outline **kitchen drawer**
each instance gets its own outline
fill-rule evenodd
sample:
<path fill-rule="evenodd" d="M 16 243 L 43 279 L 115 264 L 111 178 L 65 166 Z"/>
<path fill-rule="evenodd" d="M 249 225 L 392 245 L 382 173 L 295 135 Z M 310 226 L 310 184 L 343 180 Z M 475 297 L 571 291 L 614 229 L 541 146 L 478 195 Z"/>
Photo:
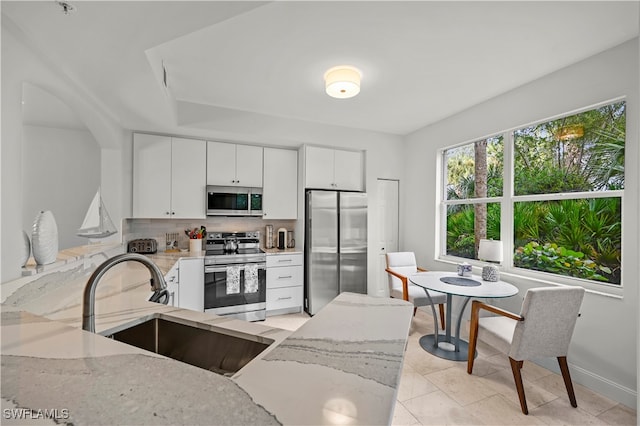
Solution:
<path fill-rule="evenodd" d="M 302 253 L 293 253 L 289 254 L 266 255 L 266 260 L 267 268 L 271 267 L 290 266 L 295 266 L 303 264 L 303 257 Z"/>
<path fill-rule="evenodd" d="M 267 268 L 266 276 L 267 288 L 278 288 L 296 286 L 301 286 L 303 283 L 303 266 L 287 266 L 285 267 L 275 267 Z"/>
<path fill-rule="evenodd" d="M 269 311 L 302 306 L 303 292 L 303 286 L 298 286 L 296 287 L 290 287 L 271 289 L 267 289 L 266 298 L 266 310 Z"/>

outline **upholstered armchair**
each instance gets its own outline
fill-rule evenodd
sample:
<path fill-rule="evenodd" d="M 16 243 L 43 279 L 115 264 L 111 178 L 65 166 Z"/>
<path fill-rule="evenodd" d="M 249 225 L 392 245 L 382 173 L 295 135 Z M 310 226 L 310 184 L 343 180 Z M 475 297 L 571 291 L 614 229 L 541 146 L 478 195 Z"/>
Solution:
<path fill-rule="evenodd" d="M 430 305 L 430 301 L 426 294 L 424 289 L 409 282 L 408 276 L 417 272 L 427 270 L 417 266 L 415 255 L 413 252 L 397 252 L 386 254 L 386 272 L 388 273 L 390 297 L 398 298 L 414 303 L 414 316 L 418 307 Z M 444 305 L 446 302 L 446 294 L 434 291 L 429 291 L 429 294 L 434 304 L 439 304 L 440 323 L 443 330 L 445 327 L 445 316 Z M 433 318 L 436 323 L 438 318 Z"/>
<path fill-rule="evenodd" d="M 479 338 L 508 355 L 523 414 L 528 414 L 528 410 L 522 381 L 521 370 L 524 360 L 546 357 L 556 357 L 559 365 L 571 405 L 577 407 L 575 395 L 567 363 L 567 353 L 585 291 L 583 287 L 546 287 L 529 289 L 525 295 L 520 314 L 518 315 L 484 303 L 474 300 L 472 304 L 468 362 L 467 371 L 472 375 L 477 342 Z M 480 310 L 485 310 L 498 316 L 479 317 Z"/>

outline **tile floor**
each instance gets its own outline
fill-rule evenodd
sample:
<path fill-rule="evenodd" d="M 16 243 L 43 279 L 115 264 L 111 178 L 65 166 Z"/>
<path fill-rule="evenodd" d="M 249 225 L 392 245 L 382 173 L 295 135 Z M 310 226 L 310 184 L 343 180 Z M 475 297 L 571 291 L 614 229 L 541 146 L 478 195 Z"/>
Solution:
<path fill-rule="evenodd" d="M 425 352 L 419 345 L 420 336 L 434 332 L 431 314 L 418 309 L 411 328 L 393 420 L 394 425 L 637 425 L 637 412 L 600 395 L 574 382 L 578 409 L 570 406 L 561 376 L 530 362 L 525 362 L 523 369 L 523 378 L 529 411 L 528 417 L 521 413 L 508 358 L 491 347 L 480 342 L 478 346 L 479 355 L 474 364 L 473 376 L 466 373 L 466 362 L 455 362 L 442 359 Z M 306 314 L 291 314 L 266 318 L 265 325 L 291 330 L 295 330 L 309 318 Z"/>

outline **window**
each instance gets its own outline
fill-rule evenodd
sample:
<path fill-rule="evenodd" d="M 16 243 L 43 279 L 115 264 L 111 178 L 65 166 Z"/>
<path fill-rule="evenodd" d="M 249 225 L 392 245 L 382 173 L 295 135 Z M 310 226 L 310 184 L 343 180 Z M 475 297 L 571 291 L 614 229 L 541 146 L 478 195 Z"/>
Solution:
<path fill-rule="evenodd" d="M 500 202 L 503 191 L 503 137 L 501 136 L 482 139 L 469 144 L 447 150 L 445 154 L 446 185 L 445 189 L 446 205 L 446 254 L 475 260 L 480 238 L 500 239 L 501 209 Z"/>
<path fill-rule="evenodd" d="M 501 239 L 512 256 L 504 258 L 504 266 L 566 276 L 619 286 L 621 282 L 622 201 L 624 189 L 624 152 L 626 117 L 626 102 L 620 101 L 556 119 L 509 131 L 501 135 L 445 150 L 443 156 L 445 189 L 443 199 L 446 215 L 446 248 L 442 254 L 476 260 L 477 245 L 480 238 Z M 504 152 L 508 152 L 509 161 L 504 162 Z M 506 151 L 502 141 L 510 141 Z"/>

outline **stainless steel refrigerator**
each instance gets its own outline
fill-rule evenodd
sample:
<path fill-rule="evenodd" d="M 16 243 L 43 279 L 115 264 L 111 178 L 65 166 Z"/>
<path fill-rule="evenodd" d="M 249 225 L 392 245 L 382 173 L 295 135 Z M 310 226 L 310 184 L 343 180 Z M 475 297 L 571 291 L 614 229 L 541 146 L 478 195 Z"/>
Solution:
<path fill-rule="evenodd" d="M 305 239 L 304 301 L 305 309 L 309 314 L 314 315 L 326 304 L 342 292 L 367 293 L 367 193 L 312 190 L 306 190 Z"/>

